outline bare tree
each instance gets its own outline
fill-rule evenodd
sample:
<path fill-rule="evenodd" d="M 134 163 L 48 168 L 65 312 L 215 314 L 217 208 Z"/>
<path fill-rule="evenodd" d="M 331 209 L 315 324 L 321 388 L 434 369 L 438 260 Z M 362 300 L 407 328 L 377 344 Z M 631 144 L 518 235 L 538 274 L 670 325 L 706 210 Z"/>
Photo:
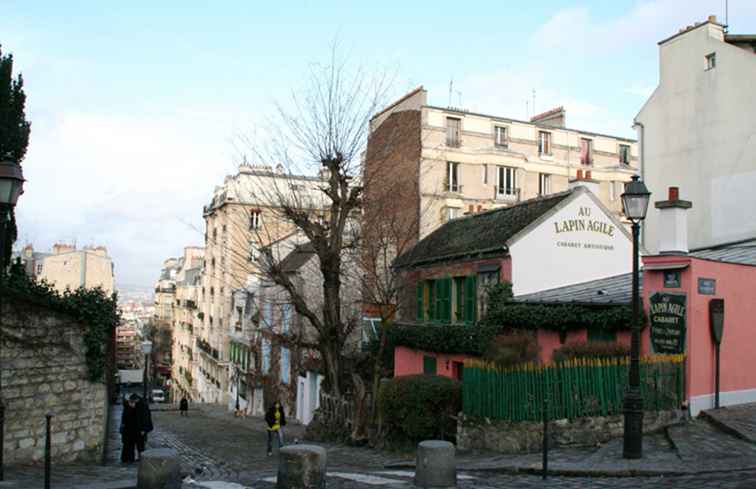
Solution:
<path fill-rule="evenodd" d="M 361 70 L 351 71 L 333 47 L 328 64 L 312 66 L 304 91 L 293 93 L 291 104 L 287 106 L 279 105 L 266 133 L 262 138 L 247 141 L 256 160 L 282 166 L 279 176 L 272 185 L 259 185 L 254 190 L 257 195 L 270 203 L 270 209 L 282 220 L 291 224 L 313 246 L 322 279 L 322 300 L 313 303 L 305 297 L 281 266 L 281 259 L 268 247 L 262 248 L 260 272 L 271 281 L 286 290 L 297 313 L 304 317 L 316 332 L 316 344 L 322 358 L 328 385 L 332 394 L 341 395 L 343 391 L 343 352 L 346 341 L 357 325 L 357 318 L 344 313 L 349 304 L 344 304 L 345 256 L 356 249 L 363 199 L 362 156 L 366 145 L 370 119 L 385 102 L 389 83 L 385 75 L 373 77 Z M 313 178 L 308 186 L 293 175 L 309 175 Z"/>

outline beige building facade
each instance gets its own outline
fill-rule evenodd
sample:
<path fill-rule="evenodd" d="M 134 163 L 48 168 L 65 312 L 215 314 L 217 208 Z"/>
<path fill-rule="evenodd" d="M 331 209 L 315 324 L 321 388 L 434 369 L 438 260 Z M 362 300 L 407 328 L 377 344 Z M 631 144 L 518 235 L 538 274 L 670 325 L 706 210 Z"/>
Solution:
<path fill-rule="evenodd" d="M 318 189 L 323 179 L 286 174 L 281 167 L 275 169 L 265 166 L 254 166 L 241 164 L 238 174 L 226 177 L 223 184 L 214 190 L 212 200 L 203 210 L 206 228 L 204 264 L 199 295 L 199 311 L 202 318 L 195 331 L 198 354 L 196 382 L 198 399 L 202 402 L 229 404 L 231 396 L 231 378 L 236 375 L 231 360 L 231 336 L 239 343 L 237 327 L 238 311 L 232 306 L 235 291 L 245 290 L 259 278 L 260 273 L 257 261 L 261 248 L 295 234 L 295 227 L 281 215 L 280 206 L 283 202 L 318 216 L 322 215 L 323 203 L 322 193 Z"/>
<path fill-rule="evenodd" d="M 602 203 L 616 215 L 621 216 L 621 195 L 625 184 L 638 170 L 638 154 L 636 140 L 572 129 L 565 127 L 566 113 L 562 107 L 546 112 L 526 121 L 428 105 L 426 92 L 421 86 L 372 118 L 366 161 L 366 194 L 371 195 L 369 186 L 380 187 L 387 181 L 410 180 L 396 211 L 411 213 L 416 216 L 404 222 L 416 222 L 418 238 L 424 237 L 447 221 L 468 214 L 514 204 L 521 201 L 567 190 L 572 180 L 589 180 Z M 396 203 L 387 203 L 373 192 L 374 205 L 389 208 Z"/>
<path fill-rule="evenodd" d="M 171 387 L 173 400 L 178 400 L 185 396 L 190 400 L 195 400 L 199 397 L 195 380 L 197 359 L 195 327 L 200 324 L 198 300 L 201 283 L 201 275 L 204 253 L 204 249 L 200 247 L 185 247 L 183 256 L 179 260 L 179 265 L 175 278 L 176 289 L 172 315 L 172 358 L 171 373 L 172 383 Z"/>
<path fill-rule="evenodd" d="M 107 250 L 104 246 L 88 247 L 77 249 L 75 245 L 55 244 L 52 249 L 52 253 L 43 257 L 40 273 L 36 274 L 38 278 L 53 284 L 58 291 L 62 292 L 67 289 L 74 290 L 80 287 L 89 288 L 101 287 L 109 295 L 114 292 L 114 268 L 111 258 L 107 255 Z"/>

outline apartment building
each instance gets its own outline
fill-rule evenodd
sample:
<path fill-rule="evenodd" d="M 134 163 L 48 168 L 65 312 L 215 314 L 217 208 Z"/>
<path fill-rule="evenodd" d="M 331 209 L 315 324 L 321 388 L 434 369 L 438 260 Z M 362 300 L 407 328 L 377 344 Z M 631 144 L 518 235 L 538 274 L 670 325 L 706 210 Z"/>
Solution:
<path fill-rule="evenodd" d="M 536 197 L 566 191 L 571 180 L 588 180 L 604 206 L 617 216 L 621 215 L 621 195 L 625 184 L 638 169 L 637 145 L 635 140 L 567 128 L 565 110 L 561 107 L 538 115 L 527 121 L 428 105 L 426 91 L 421 87 L 406 95 L 372 118 L 365 162 L 366 216 L 369 222 L 389 216 L 403 225 L 419 238 L 423 238 L 447 221 L 468 214 L 510 205 Z"/>
<path fill-rule="evenodd" d="M 50 253 L 44 253 L 34 252 L 31 244 L 25 247 L 15 256 L 21 259 L 27 274 L 53 284 L 58 291 L 62 292 L 67 289 L 74 290 L 80 287 L 89 288 L 101 287 L 109 296 L 114 290 L 114 269 L 112 261 L 108 255 L 106 247 L 102 246 L 85 247 L 79 250 L 75 245 L 56 243 Z"/>
<path fill-rule="evenodd" d="M 294 226 L 281 215 L 280 204 L 285 202 L 317 217 L 323 216 L 324 198 L 319 188 L 323 181 L 318 177 L 292 175 L 284 172 L 283 167 L 255 166 L 243 164 L 236 175 L 226 177 L 223 184 L 215 188 L 210 204 L 204 207 L 205 230 L 205 255 L 199 300 L 202 322 L 196 342 L 200 353 L 198 382 L 200 401 L 228 404 L 231 397 L 231 377 L 234 373 L 231 363 L 231 336 L 235 331 L 234 317 L 239 316 L 233 305 L 234 291 L 244 290 L 260 276 L 257 260 L 261 248 L 295 233 Z"/>
<path fill-rule="evenodd" d="M 178 261 L 178 268 L 175 275 L 175 299 L 172 315 L 172 353 L 171 357 L 172 399 L 177 400 L 184 396 L 191 400 L 196 400 L 199 396 L 195 379 L 197 366 L 195 326 L 200 325 L 198 302 L 204 253 L 204 249 L 200 247 L 185 247 L 183 255 Z"/>
<path fill-rule="evenodd" d="M 756 193 L 752 191 L 756 183 L 756 97 L 752 86 L 756 76 L 756 35 L 733 35 L 712 15 L 705 21 L 686 27 L 670 37 L 659 42 L 659 81 L 657 87 L 635 118 L 641 146 L 641 172 L 654 200 L 664 200 L 669 186 L 678 186 L 680 198 L 694 203 L 688 212 L 689 228 L 688 246 L 693 250 L 756 238 Z M 675 223 L 666 221 L 663 212 L 649 212 L 643 227 L 644 246 L 653 253 L 658 252 L 662 230 Z"/>
<path fill-rule="evenodd" d="M 141 334 L 137 321 L 124 320 L 116 329 L 116 364 L 118 369 L 134 369 L 141 368 L 143 363 L 142 356 L 140 348 Z"/>

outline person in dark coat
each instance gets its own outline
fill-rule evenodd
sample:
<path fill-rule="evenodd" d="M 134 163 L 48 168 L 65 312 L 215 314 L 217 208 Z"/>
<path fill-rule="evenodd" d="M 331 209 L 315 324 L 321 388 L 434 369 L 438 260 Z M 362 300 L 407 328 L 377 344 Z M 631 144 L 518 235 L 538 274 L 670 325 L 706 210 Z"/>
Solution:
<path fill-rule="evenodd" d="M 277 438 L 279 449 L 284 446 L 284 433 L 283 428 L 286 424 L 285 412 L 280 402 L 276 400 L 266 413 L 265 418 L 267 425 L 267 455 L 272 456 L 272 443 L 274 434 Z"/>
<path fill-rule="evenodd" d="M 137 460 L 141 460 L 141 454 L 145 449 L 148 433 L 153 430 L 153 425 L 151 417 L 151 414 L 147 400 L 141 398 L 135 394 L 131 397 L 137 399 L 136 406 L 139 422 L 139 436 L 136 443 L 136 448 L 138 452 Z"/>
<path fill-rule="evenodd" d="M 124 463 L 133 463 L 135 460 L 135 448 L 140 437 L 141 422 L 134 397 L 124 401 L 124 406 L 121 421 L 120 430 L 123 446 L 120 460 Z"/>
<path fill-rule="evenodd" d="M 179 406 L 181 416 L 187 416 L 188 414 L 188 401 L 185 395 L 181 398 Z"/>

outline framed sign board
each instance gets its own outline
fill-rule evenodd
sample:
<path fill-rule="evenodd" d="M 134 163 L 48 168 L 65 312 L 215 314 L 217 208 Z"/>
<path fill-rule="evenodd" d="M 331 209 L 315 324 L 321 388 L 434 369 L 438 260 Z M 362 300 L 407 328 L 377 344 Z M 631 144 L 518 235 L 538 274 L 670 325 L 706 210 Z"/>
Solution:
<path fill-rule="evenodd" d="M 649 310 L 650 336 L 651 342 L 654 352 L 658 353 L 671 354 L 683 353 L 685 349 L 686 325 L 686 295 L 657 292 L 649 298 L 650 306 Z"/>

